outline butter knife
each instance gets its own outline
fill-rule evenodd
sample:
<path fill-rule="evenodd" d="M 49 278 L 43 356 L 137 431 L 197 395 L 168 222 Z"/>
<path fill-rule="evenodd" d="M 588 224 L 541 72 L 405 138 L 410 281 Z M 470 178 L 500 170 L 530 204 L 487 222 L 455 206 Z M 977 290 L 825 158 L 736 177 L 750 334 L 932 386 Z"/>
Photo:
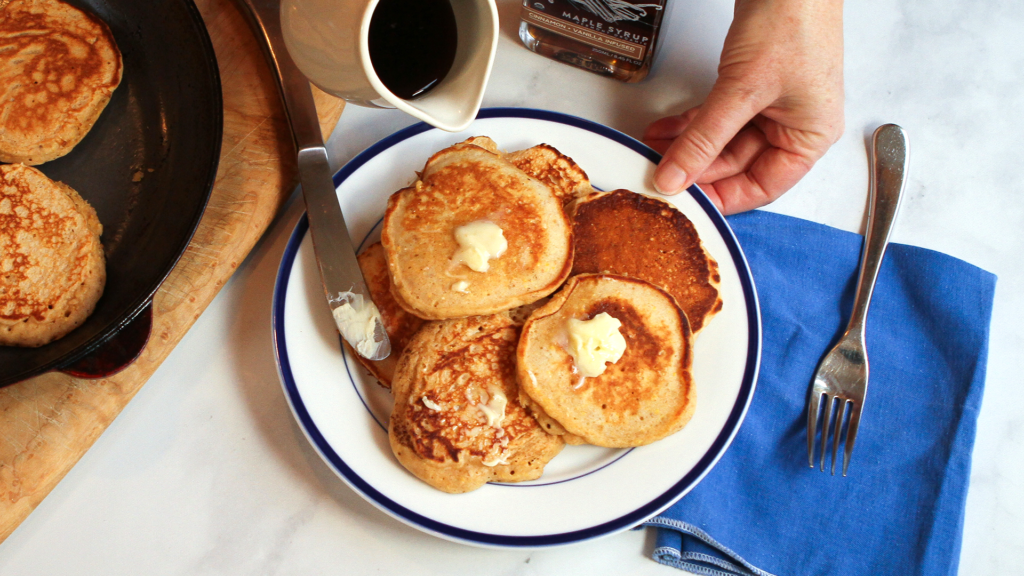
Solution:
<path fill-rule="evenodd" d="M 309 82 L 295 64 L 287 52 L 281 32 L 279 0 L 237 0 L 238 4 L 261 43 L 265 55 L 276 78 L 297 151 L 298 168 L 314 251 L 326 297 L 336 324 L 343 338 L 362 356 L 371 360 L 382 360 L 390 354 L 391 346 L 379 311 L 371 299 L 356 258 L 355 251 L 337 197 Z"/>

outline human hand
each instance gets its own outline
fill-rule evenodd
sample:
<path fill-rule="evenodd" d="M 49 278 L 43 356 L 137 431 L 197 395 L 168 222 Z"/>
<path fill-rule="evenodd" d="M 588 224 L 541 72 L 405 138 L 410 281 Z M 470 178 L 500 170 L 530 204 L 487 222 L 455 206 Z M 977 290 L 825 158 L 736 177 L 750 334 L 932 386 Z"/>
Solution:
<path fill-rule="evenodd" d="M 732 214 L 769 204 L 795 185 L 843 133 L 843 70 L 842 0 L 736 0 L 734 19 L 724 43 L 718 78 L 705 102 L 677 116 L 663 118 L 652 123 L 645 132 L 644 142 L 665 156 L 654 173 L 655 188 L 664 194 L 674 194 L 697 182 L 723 213 Z"/>

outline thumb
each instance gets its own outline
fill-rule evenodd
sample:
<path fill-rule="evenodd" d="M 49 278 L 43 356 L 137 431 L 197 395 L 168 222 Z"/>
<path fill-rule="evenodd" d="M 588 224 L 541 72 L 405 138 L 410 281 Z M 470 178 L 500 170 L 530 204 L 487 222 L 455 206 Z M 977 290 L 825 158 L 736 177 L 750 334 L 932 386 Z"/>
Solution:
<path fill-rule="evenodd" d="M 733 81 L 726 81 L 720 78 L 692 120 L 668 148 L 654 174 L 654 186 L 661 194 L 676 194 L 695 182 L 734 137 L 763 107 L 758 105 L 756 92 Z"/>

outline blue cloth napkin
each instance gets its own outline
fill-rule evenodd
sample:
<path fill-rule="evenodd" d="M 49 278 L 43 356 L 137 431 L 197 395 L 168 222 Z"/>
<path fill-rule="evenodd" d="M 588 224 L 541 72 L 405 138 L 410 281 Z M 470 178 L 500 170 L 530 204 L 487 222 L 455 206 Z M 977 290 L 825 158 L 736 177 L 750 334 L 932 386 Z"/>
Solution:
<path fill-rule="evenodd" d="M 960 260 L 930 250 L 898 244 L 889 245 L 868 315 L 866 332 L 870 379 L 858 435 L 847 478 L 809 468 L 806 441 L 806 411 L 808 388 L 820 358 L 842 334 L 851 310 L 863 237 L 795 218 L 757 211 L 728 218 L 749 260 L 760 301 L 763 324 L 763 352 L 758 383 L 748 414 L 730 448 L 700 484 L 667 511 L 644 524 L 658 528 L 655 560 L 702 575 L 859 575 L 948 575 L 957 573 L 972 449 L 983 388 L 995 276 Z"/>

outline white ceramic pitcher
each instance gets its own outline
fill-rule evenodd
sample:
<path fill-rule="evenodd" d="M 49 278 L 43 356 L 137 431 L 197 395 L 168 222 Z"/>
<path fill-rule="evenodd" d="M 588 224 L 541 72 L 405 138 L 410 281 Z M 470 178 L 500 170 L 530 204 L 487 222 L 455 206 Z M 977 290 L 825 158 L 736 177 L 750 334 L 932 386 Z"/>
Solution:
<path fill-rule="evenodd" d="M 498 15 L 494 0 L 451 0 L 458 33 L 456 54 L 451 69 L 440 83 L 422 96 L 408 100 L 397 97 L 380 80 L 372 66 L 368 46 L 370 21 L 379 0 L 281 0 L 281 23 L 283 35 L 289 54 L 303 73 L 318 87 L 351 103 L 371 107 L 396 108 L 443 130 L 461 131 L 474 119 L 479 109 L 492 65 L 498 38 Z"/>

